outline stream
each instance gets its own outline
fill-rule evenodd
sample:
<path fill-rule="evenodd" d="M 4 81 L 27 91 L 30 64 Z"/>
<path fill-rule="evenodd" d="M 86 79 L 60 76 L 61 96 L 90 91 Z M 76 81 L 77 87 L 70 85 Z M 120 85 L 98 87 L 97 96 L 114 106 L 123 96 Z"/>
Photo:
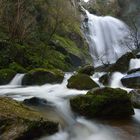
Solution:
<path fill-rule="evenodd" d="M 64 81 L 60 84 L 46 84 L 42 86 L 33 86 L 25 87 L 20 85 L 20 83 L 24 75 L 19 75 L 21 74 L 16 75 L 14 79 L 8 85 L 0 86 L 0 95 L 3 96 L 8 96 L 19 101 L 23 101 L 25 99 L 33 97 L 38 97 L 46 99 L 49 103 L 48 106 L 49 110 L 49 112 L 47 108 L 46 110 L 48 117 L 48 118 L 53 119 L 57 121 L 59 121 L 60 125 L 59 132 L 51 136 L 42 138 L 39 140 L 129 140 L 139 140 L 140 136 L 140 111 L 139 109 L 135 109 L 135 114 L 131 119 L 125 120 L 100 120 L 96 119 L 90 120 L 82 116 L 78 116 L 73 113 L 70 107 L 69 103 L 69 99 L 73 96 L 79 95 L 82 94 L 86 94 L 87 91 L 81 90 L 83 91 L 70 89 L 66 88 L 67 80 L 72 74 L 73 73 L 66 73 L 65 76 Z M 122 77 L 122 73 L 114 73 L 111 79 L 111 87 L 120 87 L 119 79 Z M 104 73 L 95 73 L 92 77 L 95 81 L 99 83 L 98 81 L 99 77 Z"/>

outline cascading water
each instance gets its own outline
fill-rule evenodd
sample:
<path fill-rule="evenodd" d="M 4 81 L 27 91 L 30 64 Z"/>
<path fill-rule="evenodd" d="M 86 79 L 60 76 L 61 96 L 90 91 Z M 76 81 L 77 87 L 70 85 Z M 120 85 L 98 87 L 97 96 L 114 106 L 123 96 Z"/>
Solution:
<path fill-rule="evenodd" d="M 103 122 L 102 122 L 95 120 L 89 120 L 80 116 L 75 116 L 71 110 L 69 104 L 69 99 L 70 97 L 82 94 L 86 94 L 87 91 L 82 91 L 70 89 L 69 90 L 66 86 L 68 78 L 73 74 L 70 73 L 66 73 L 65 76 L 63 83 L 59 84 L 48 84 L 41 86 L 20 87 L 18 86 L 12 87 L 8 86 L 10 85 L 0 86 L 0 95 L 10 96 L 11 97 L 17 100 L 21 100 L 21 101 L 27 98 L 30 98 L 34 96 L 46 99 L 50 104 L 51 102 L 51 109 L 56 112 L 54 113 L 55 117 L 51 114 L 50 117 L 51 119 L 54 118 L 58 121 L 59 121 L 61 125 L 65 126 L 61 128 L 59 132 L 51 136 L 42 138 L 39 140 L 104 140 L 102 139 L 109 140 L 127 140 L 133 135 L 128 133 L 130 128 L 134 136 L 134 139 L 130 139 L 133 140 L 138 140 L 139 136 L 140 136 L 139 131 L 139 126 L 140 122 L 139 118 L 140 112 L 139 110 L 136 110 L 136 114 L 133 119 L 132 122 L 125 124 L 119 124 L 118 126 Z M 103 73 L 98 73 L 91 77 L 97 81 L 98 81 L 98 79 Z"/>
<path fill-rule="evenodd" d="M 87 27 L 85 32 L 90 48 L 90 53 L 93 59 L 94 66 L 97 66 L 102 65 L 105 63 L 112 63 L 116 61 L 119 57 L 128 51 L 128 49 L 123 42 L 126 37 L 129 33 L 129 29 L 127 25 L 121 21 L 115 18 L 109 16 L 101 17 L 103 16 L 98 16 L 91 14 L 87 11 L 85 11 L 87 16 L 85 22 L 87 23 L 85 23 Z"/>
<path fill-rule="evenodd" d="M 16 74 L 16 75 L 13 79 L 9 84 L 10 85 L 21 85 L 23 77 L 24 77 L 24 74 Z"/>

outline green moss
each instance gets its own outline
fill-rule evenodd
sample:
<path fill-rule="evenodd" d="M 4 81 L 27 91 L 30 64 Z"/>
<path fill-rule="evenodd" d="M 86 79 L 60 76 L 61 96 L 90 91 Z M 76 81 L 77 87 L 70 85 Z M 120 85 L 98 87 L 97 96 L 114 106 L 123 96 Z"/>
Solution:
<path fill-rule="evenodd" d="M 76 55 L 79 56 L 81 55 L 81 51 L 80 53 L 79 49 L 75 43 L 75 42 L 67 38 L 61 37 L 63 36 L 55 35 L 54 37 L 54 41 L 58 44 L 57 45 L 62 47 L 66 49 L 68 52 Z"/>
<path fill-rule="evenodd" d="M 94 88 L 99 87 L 98 84 L 93 81 L 88 75 L 84 74 L 75 74 L 77 75 L 73 75 L 69 80 L 68 78 L 68 82 L 67 86 L 68 88 L 72 88 L 82 90 L 86 90 Z"/>
<path fill-rule="evenodd" d="M 9 69 L 11 69 L 17 72 L 18 73 L 26 73 L 28 71 L 20 65 L 15 62 L 14 62 L 9 65 Z"/>
<path fill-rule="evenodd" d="M 9 69 L 1 69 L 0 72 L 0 84 L 2 85 L 7 84 L 13 79 L 16 74 L 17 73 L 13 70 Z"/>
<path fill-rule="evenodd" d="M 23 85 L 40 85 L 48 83 L 60 83 L 62 82 L 64 77 L 64 73 L 61 71 L 56 69 L 52 70 L 50 70 L 42 68 L 38 68 L 34 69 L 30 71 L 24 76 L 23 81 L 22 80 Z"/>
<path fill-rule="evenodd" d="M 70 103 L 73 110 L 85 116 L 90 117 L 112 118 L 127 117 L 128 117 L 134 114 L 134 111 L 131 103 L 130 98 L 127 94 L 127 92 L 121 89 L 117 89 L 107 88 L 106 86 L 106 88 L 94 90 L 89 91 L 86 95 L 76 97 L 70 100 Z"/>
<path fill-rule="evenodd" d="M 46 60 L 45 58 L 43 66 L 46 68 L 55 68 L 60 69 L 66 71 L 67 71 L 72 67 L 70 63 L 68 63 L 66 59 L 67 59 L 67 56 L 63 54 L 58 51 L 54 50 L 49 50 L 46 55 Z"/>

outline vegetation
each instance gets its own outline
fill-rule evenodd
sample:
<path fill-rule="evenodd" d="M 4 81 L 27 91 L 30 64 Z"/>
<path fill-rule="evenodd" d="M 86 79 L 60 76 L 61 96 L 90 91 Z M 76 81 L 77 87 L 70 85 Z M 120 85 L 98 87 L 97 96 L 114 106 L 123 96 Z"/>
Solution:
<path fill-rule="evenodd" d="M 16 74 L 16 71 L 9 69 L 1 69 L 0 72 L 0 84 L 3 85 L 8 84 L 13 78 Z"/>
<path fill-rule="evenodd" d="M 41 67 L 46 68 L 56 68 L 61 69 L 65 71 L 69 71 L 82 64 L 85 64 L 90 59 L 89 57 L 87 44 L 86 44 L 80 29 L 80 20 L 79 15 L 75 8 L 71 5 L 70 1 L 60 0 L 40 0 L 42 1 L 34 0 L 12 0 L 14 1 L 8 0 L 0 0 L 0 61 L 0 68 L 11 68 L 19 72 L 23 72 L 23 71 Z M 14 64 L 13 63 L 21 67 L 19 71 L 15 66 L 10 66 Z M 79 63 L 74 63 L 73 57 Z M 64 53 L 62 49 L 58 48 L 63 48 L 67 51 Z M 22 66 L 24 69 L 20 70 Z"/>

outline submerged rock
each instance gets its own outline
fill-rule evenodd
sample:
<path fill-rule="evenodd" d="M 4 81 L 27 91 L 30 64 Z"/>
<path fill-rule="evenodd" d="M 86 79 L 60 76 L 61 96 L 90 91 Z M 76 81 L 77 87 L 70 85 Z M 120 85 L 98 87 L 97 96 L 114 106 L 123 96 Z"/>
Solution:
<path fill-rule="evenodd" d="M 134 110 L 133 110 L 130 98 L 125 90 L 119 89 L 120 88 L 115 89 L 107 87 L 100 89 L 94 89 L 90 91 L 85 95 L 75 97 L 70 100 L 70 104 L 73 110 L 78 113 L 85 116 L 92 118 L 115 118 L 128 117 L 134 114 Z"/>
<path fill-rule="evenodd" d="M 25 85 L 42 85 L 48 83 L 60 83 L 62 82 L 64 77 L 64 73 L 60 70 L 50 70 L 41 68 L 38 68 L 34 69 L 28 72 L 24 77 L 22 81 L 22 84 Z"/>
<path fill-rule="evenodd" d="M 29 99 L 25 99 L 23 102 L 24 104 L 34 106 L 46 106 L 47 104 L 47 100 L 41 98 L 35 97 L 33 97 Z"/>
<path fill-rule="evenodd" d="M 140 90 L 133 90 L 130 92 L 131 98 L 132 103 L 135 108 L 139 108 L 140 110 Z"/>
<path fill-rule="evenodd" d="M 88 90 L 94 88 L 99 87 L 99 85 L 91 79 L 88 75 L 84 74 L 77 74 L 72 76 L 71 76 L 69 80 L 68 78 L 68 82 L 67 87 L 70 88 L 81 90 Z"/>
<path fill-rule="evenodd" d="M 79 68 L 77 72 L 82 74 L 86 74 L 90 76 L 94 74 L 94 67 L 90 65 L 86 65 L 86 66 Z"/>
<path fill-rule="evenodd" d="M 136 72 L 136 73 L 129 74 L 125 76 L 121 79 L 121 81 L 123 85 L 124 86 L 128 88 L 137 88 L 135 89 L 140 88 L 140 72 Z"/>
<path fill-rule="evenodd" d="M 17 73 L 13 70 L 9 69 L 1 69 L 0 72 L 0 85 L 4 85 L 9 83 L 14 77 L 16 74 Z"/>
<path fill-rule="evenodd" d="M 11 140 L 9 139 L 16 140 L 30 140 L 41 137 L 41 136 L 46 135 L 52 134 L 58 131 L 58 123 L 52 122 L 53 121 L 48 121 L 46 117 L 42 114 L 32 109 L 27 107 L 20 103 L 9 98 L 4 97 L 0 97 L 0 138 L 3 140 Z"/>

